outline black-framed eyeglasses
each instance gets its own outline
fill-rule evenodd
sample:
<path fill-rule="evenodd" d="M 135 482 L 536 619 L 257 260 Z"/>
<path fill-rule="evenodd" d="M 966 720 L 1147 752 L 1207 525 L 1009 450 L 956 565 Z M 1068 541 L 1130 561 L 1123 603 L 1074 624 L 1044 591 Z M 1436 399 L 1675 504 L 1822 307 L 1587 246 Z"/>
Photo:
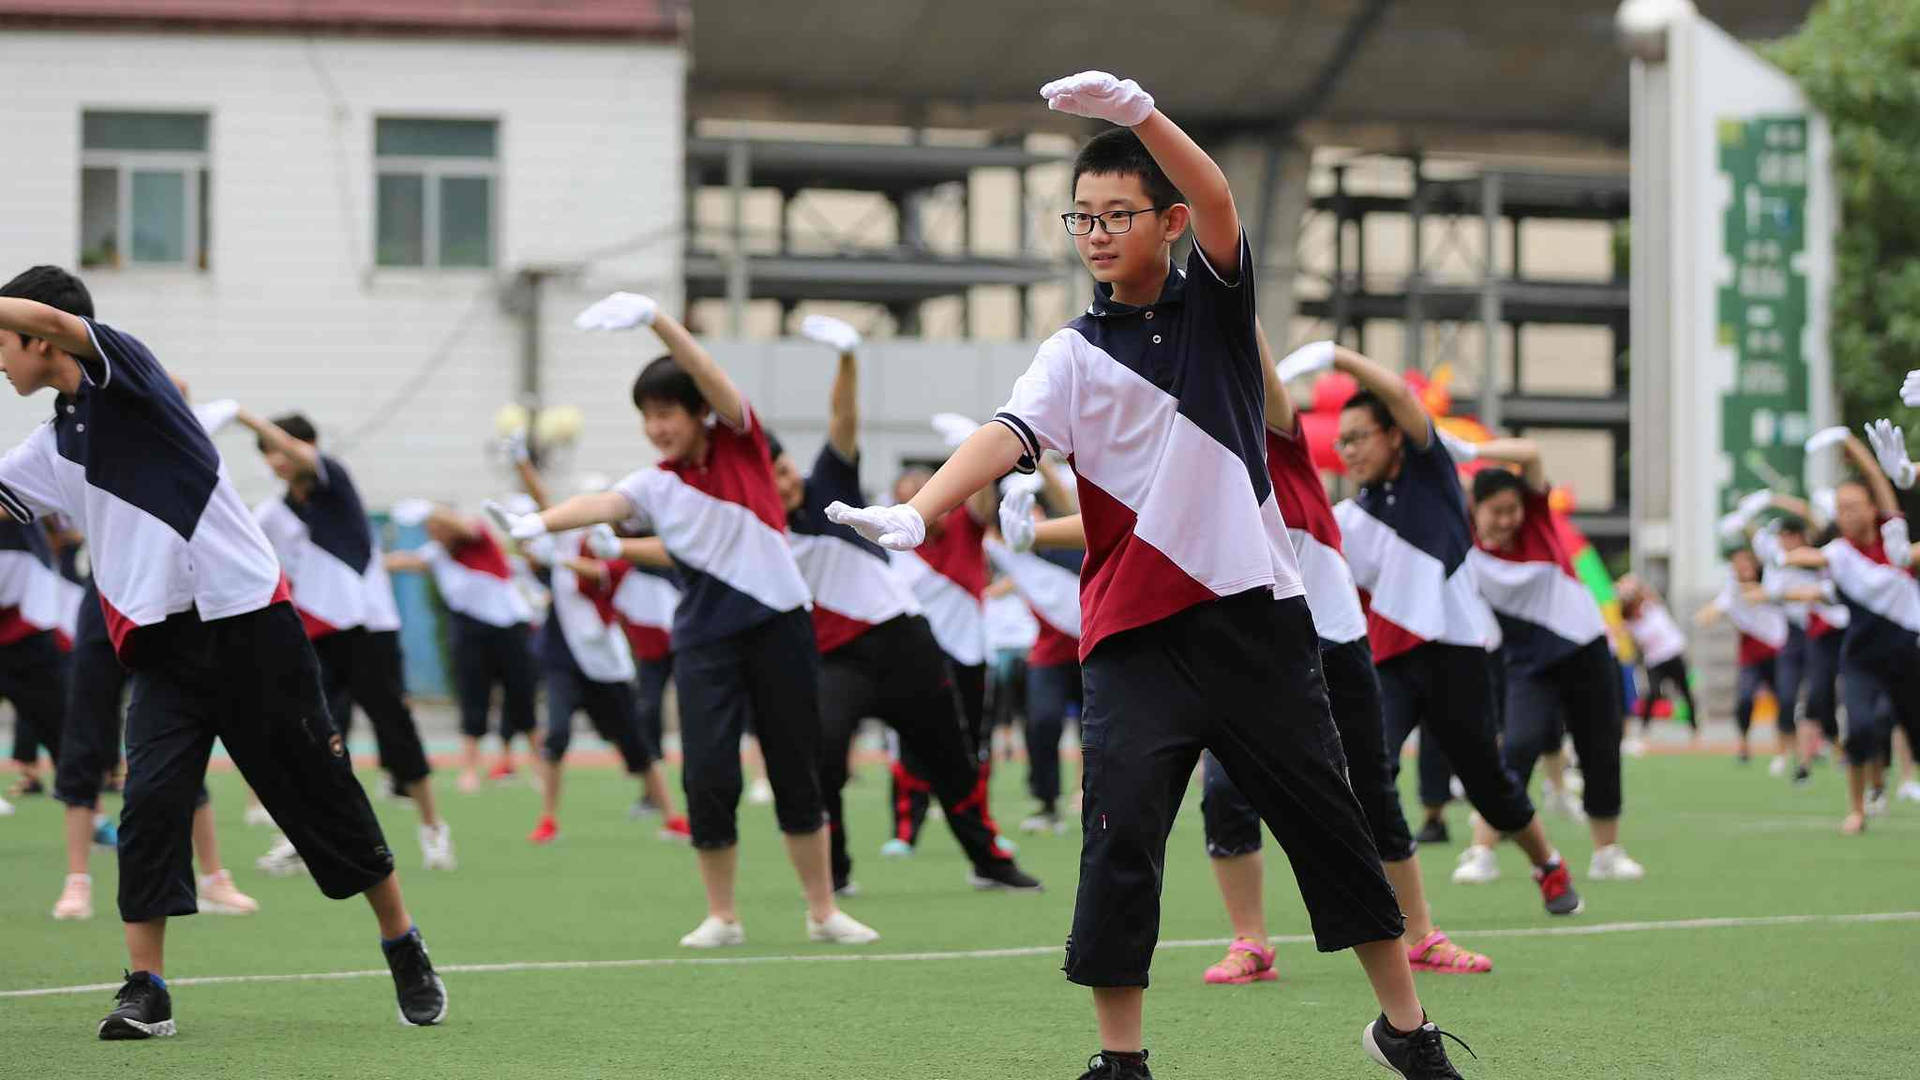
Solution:
<path fill-rule="evenodd" d="M 1072 236 L 1078 237 L 1091 234 L 1097 222 L 1102 229 L 1110 235 L 1118 235 L 1130 232 L 1135 215 L 1158 211 L 1165 208 L 1154 206 L 1136 210 L 1115 210 L 1097 214 L 1078 212 L 1068 212 L 1060 215 L 1067 231 Z"/>

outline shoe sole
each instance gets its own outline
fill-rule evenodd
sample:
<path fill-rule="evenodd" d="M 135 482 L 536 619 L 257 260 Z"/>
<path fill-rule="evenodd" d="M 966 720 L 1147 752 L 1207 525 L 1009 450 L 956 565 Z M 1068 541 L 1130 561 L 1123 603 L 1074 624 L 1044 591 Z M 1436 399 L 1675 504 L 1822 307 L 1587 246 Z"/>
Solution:
<path fill-rule="evenodd" d="M 1547 914 L 1558 917 L 1570 917 L 1579 915 L 1583 913 L 1585 909 L 1584 899 L 1580 899 L 1571 910 L 1560 912 L 1556 912 L 1547 908 Z"/>
<path fill-rule="evenodd" d="M 742 946 L 747 943 L 743 933 L 739 936 L 728 940 L 713 943 L 701 942 L 694 942 L 684 938 L 679 942 L 681 947 L 693 949 L 704 950 Z"/>
<path fill-rule="evenodd" d="M 177 1032 L 176 1022 L 172 1019 L 146 1024 L 122 1017 L 111 1017 L 101 1022 L 98 1031 L 98 1038 L 107 1041 L 138 1040 L 153 1038 L 173 1037 Z"/>
<path fill-rule="evenodd" d="M 1493 970 L 1491 966 L 1483 968 L 1433 964 L 1425 961 L 1409 961 L 1411 971 L 1439 974 L 1458 974 L 1462 975 L 1491 974 Z"/>
<path fill-rule="evenodd" d="M 89 908 L 83 912 L 73 913 L 62 913 L 56 910 L 52 914 L 52 918 L 57 921 L 87 921 L 93 917 L 93 911 Z"/>
<path fill-rule="evenodd" d="M 232 916 L 242 916 L 257 913 L 257 908 L 247 908 L 200 899 L 197 903 L 197 909 L 199 913 L 215 915 Z"/>
<path fill-rule="evenodd" d="M 1264 982 L 1277 981 L 1279 977 L 1277 971 L 1270 969 L 1255 973 L 1219 979 L 1207 978 L 1203 976 L 1203 984 L 1208 985 L 1248 985 L 1258 982 Z"/>
<path fill-rule="evenodd" d="M 1375 1029 L 1378 1021 L 1372 1021 L 1363 1030 L 1361 1042 L 1363 1049 L 1371 1060 L 1394 1075 L 1400 1077 L 1405 1080 L 1405 1074 L 1401 1072 L 1390 1063 L 1384 1054 L 1379 1048 L 1375 1039 Z"/>
<path fill-rule="evenodd" d="M 1044 891 L 1044 886 L 1038 882 L 1030 886 L 1009 884 L 977 875 L 969 875 L 969 884 L 976 892 L 996 891 L 1014 893 L 1040 893 Z"/>
<path fill-rule="evenodd" d="M 436 974 L 434 980 L 436 988 L 440 991 L 441 997 L 440 1009 L 432 1018 L 421 1021 L 415 1021 L 408 1018 L 403 1009 L 398 1010 L 399 1021 L 403 1026 L 416 1027 L 436 1026 L 444 1022 L 448 1014 L 448 996 L 442 981 Z"/>

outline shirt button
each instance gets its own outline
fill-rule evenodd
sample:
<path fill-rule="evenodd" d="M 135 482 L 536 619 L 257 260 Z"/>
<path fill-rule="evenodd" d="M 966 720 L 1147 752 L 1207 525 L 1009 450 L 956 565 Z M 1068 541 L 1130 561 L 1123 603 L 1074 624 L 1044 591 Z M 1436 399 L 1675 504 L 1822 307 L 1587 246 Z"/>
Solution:
<path fill-rule="evenodd" d="M 86 429 L 86 425 L 83 423 L 77 423 L 76 426 L 76 432 L 84 432 Z"/>
<path fill-rule="evenodd" d="M 1153 343 L 1158 344 L 1162 342 L 1162 336 L 1155 334 L 1152 339 Z"/>
<path fill-rule="evenodd" d="M 1150 320 L 1154 318 L 1154 313 L 1151 309 L 1144 312 L 1144 319 Z"/>
<path fill-rule="evenodd" d="M 75 406 L 71 404 L 66 406 L 66 412 L 69 414 L 73 414 L 75 411 Z"/>

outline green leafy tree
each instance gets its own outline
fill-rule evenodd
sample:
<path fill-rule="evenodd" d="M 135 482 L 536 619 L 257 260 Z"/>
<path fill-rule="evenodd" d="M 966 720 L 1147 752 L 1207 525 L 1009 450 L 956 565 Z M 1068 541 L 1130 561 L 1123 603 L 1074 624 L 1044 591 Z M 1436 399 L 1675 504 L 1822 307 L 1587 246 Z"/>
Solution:
<path fill-rule="evenodd" d="M 1896 393 L 1905 371 L 1920 367 L 1920 3 L 1915 0 L 1825 0 L 1814 9 L 1798 34 L 1768 47 L 1767 57 L 1791 74 L 1831 124 L 1842 223 L 1837 242 L 1830 345 L 1843 418 L 1854 428 L 1867 420 L 1895 413 L 1914 432 L 1913 414 L 1902 416 Z"/>

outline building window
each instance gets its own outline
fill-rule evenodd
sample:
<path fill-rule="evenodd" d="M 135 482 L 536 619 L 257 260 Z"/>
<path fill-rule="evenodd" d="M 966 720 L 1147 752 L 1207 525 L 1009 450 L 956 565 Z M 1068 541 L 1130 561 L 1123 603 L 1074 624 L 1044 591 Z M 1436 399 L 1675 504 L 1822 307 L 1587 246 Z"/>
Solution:
<path fill-rule="evenodd" d="M 494 265 L 497 170 L 497 125 L 495 121 L 382 118 L 376 122 L 376 261 L 379 266 L 407 267 L 485 268 Z"/>
<path fill-rule="evenodd" d="M 84 111 L 82 118 L 80 265 L 89 268 L 160 266 L 207 268 L 210 193 L 207 114 L 185 113 Z"/>

